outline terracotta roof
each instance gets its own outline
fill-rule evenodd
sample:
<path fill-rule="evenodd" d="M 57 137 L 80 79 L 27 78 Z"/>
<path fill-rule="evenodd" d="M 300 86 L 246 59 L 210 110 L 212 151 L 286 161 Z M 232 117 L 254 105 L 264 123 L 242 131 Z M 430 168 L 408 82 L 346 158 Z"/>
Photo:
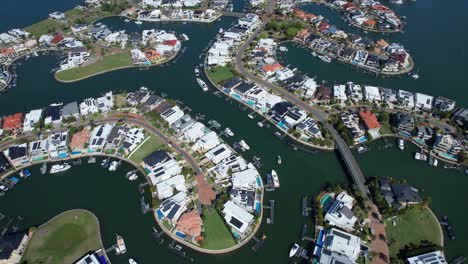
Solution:
<path fill-rule="evenodd" d="M 63 40 L 64 38 L 64 37 L 60 35 L 56 35 L 51 41 L 52 44 L 56 44 Z"/>
<path fill-rule="evenodd" d="M 194 237 L 197 237 L 201 235 L 202 229 L 202 220 L 195 210 L 192 210 L 182 214 L 177 223 L 177 225 L 176 229 L 182 232 L 187 235 Z"/>
<path fill-rule="evenodd" d="M 359 114 L 363 120 L 367 128 L 370 129 L 380 128 L 380 125 L 375 114 L 370 111 L 366 111 L 368 110 L 364 111 L 360 111 Z"/>
<path fill-rule="evenodd" d="M 166 41 L 165 41 L 162 43 L 163 45 L 174 46 L 177 44 L 177 40 L 168 40 Z"/>
<path fill-rule="evenodd" d="M 363 23 L 369 26 L 375 26 L 377 23 L 377 21 L 373 19 L 369 19 L 367 20 Z"/>
<path fill-rule="evenodd" d="M 267 64 L 262 67 L 262 68 L 264 72 L 273 72 L 279 69 L 283 69 L 283 66 L 278 63 L 273 63 L 275 64 Z"/>
<path fill-rule="evenodd" d="M 21 129 L 22 127 L 22 120 L 23 114 L 21 113 L 16 113 L 16 114 L 5 117 L 3 123 L 3 129 L 6 130 L 14 130 Z"/>
<path fill-rule="evenodd" d="M 389 44 L 389 43 L 384 40 L 385 39 L 381 39 L 377 41 L 377 44 L 382 47 L 385 48 L 390 45 Z"/>
<path fill-rule="evenodd" d="M 198 194 L 200 203 L 204 205 L 211 205 L 211 203 L 216 197 L 216 193 L 211 186 L 211 185 L 208 184 L 203 175 L 198 175 L 200 176 L 196 176 L 196 179 L 198 184 L 199 190 Z"/>
<path fill-rule="evenodd" d="M 6 56 L 10 54 L 15 53 L 15 49 L 11 48 L 5 48 L 1 50 L 0 49 L 0 54 L 6 55 Z"/>
<path fill-rule="evenodd" d="M 87 129 L 83 129 L 83 130 L 74 134 L 70 143 L 70 148 L 73 149 L 80 149 L 85 147 L 83 146 L 87 143 L 90 136 L 90 131 Z"/>

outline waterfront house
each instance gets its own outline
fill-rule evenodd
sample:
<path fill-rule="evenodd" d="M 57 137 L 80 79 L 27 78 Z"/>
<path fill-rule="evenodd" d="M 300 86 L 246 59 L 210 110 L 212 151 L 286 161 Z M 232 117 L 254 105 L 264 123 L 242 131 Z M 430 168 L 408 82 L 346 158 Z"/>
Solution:
<path fill-rule="evenodd" d="M 450 99 L 443 97 L 440 96 L 436 98 L 434 102 L 434 108 L 435 108 L 443 112 L 450 112 L 454 110 L 455 108 L 456 102 Z"/>
<path fill-rule="evenodd" d="M 318 241 L 313 254 L 320 257 L 319 264 L 347 263 L 356 263 L 357 258 L 359 257 L 360 251 L 361 242 L 360 238 L 354 235 L 345 232 L 335 228 L 332 228 L 321 231 L 323 235 L 322 236 L 320 241 Z"/>
<path fill-rule="evenodd" d="M 213 167 L 208 170 L 214 172 L 215 175 L 218 180 L 222 180 L 231 177 L 232 173 L 240 171 L 247 169 L 247 161 L 240 156 L 234 154 L 224 159 L 214 167 Z"/>
<path fill-rule="evenodd" d="M 468 108 L 459 108 L 453 113 L 452 118 L 458 126 L 462 127 L 460 128 L 468 129 Z"/>
<path fill-rule="evenodd" d="M 347 101 L 346 88 L 346 86 L 344 85 L 334 85 L 333 88 L 333 96 L 334 102 L 339 103 L 341 103 Z"/>
<path fill-rule="evenodd" d="M 192 210 L 182 214 L 177 223 L 176 229 L 180 232 L 187 236 L 192 238 L 196 241 L 203 239 L 201 236 L 203 227 L 203 222 L 197 211 L 198 210 Z"/>
<path fill-rule="evenodd" d="M 414 98 L 413 93 L 403 90 L 398 90 L 398 101 L 401 106 L 407 109 L 413 109 L 414 107 Z"/>
<path fill-rule="evenodd" d="M 399 210 L 408 206 L 418 204 L 423 201 L 419 194 L 419 190 L 407 184 L 401 183 L 393 183 L 386 179 L 379 180 L 381 192 L 389 206 L 393 207 Z"/>
<path fill-rule="evenodd" d="M 55 103 L 48 106 L 45 111 L 45 117 L 44 124 L 47 125 L 57 125 L 61 124 L 62 120 L 61 109 L 62 111 L 62 103 Z"/>
<path fill-rule="evenodd" d="M 3 152 L 10 162 L 14 167 L 18 167 L 24 164 L 29 162 L 28 147 L 26 143 L 22 143 L 24 144 L 15 145 L 11 146 Z"/>
<path fill-rule="evenodd" d="M 0 175 L 1 175 L 11 169 L 11 165 L 5 156 L 3 152 L 0 152 Z"/>
<path fill-rule="evenodd" d="M 184 116 L 184 112 L 178 107 L 180 106 L 173 106 L 173 107 L 162 113 L 161 116 L 169 125 L 171 125 L 182 117 Z"/>
<path fill-rule="evenodd" d="M 293 77 L 294 75 L 294 74 L 293 70 L 292 70 L 287 67 L 285 67 L 285 68 L 277 70 L 275 74 L 275 79 L 278 81 L 283 82 Z"/>
<path fill-rule="evenodd" d="M 325 215 L 325 220 L 329 222 L 329 224 L 347 230 L 352 231 L 357 220 L 352 210 L 354 203 L 354 198 L 349 195 L 344 191 L 334 197 L 334 202 L 328 210 Z"/>
<path fill-rule="evenodd" d="M 433 148 L 433 151 L 440 156 L 446 158 L 454 160 L 458 160 L 458 156 L 457 156 L 463 149 L 460 141 L 454 138 L 452 135 L 448 134 L 437 134 Z"/>
<path fill-rule="evenodd" d="M 151 61 L 147 58 L 144 52 L 138 49 L 132 49 L 131 52 L 132 63 L 136 65 L 143 65 L 147 66 L 151 65 Z"/>
<path fill-rule="evenodd" d="M 30 142 L 29 143 L 29 151 L 30 159 L 32 162 L 49 159 L 48 146 L 48 141 L 49 140 L 46 139 L 42 140 L 38 140 Z"/>
<path fill-rule="evenodd" d="M 215 165 L 219 163 L 226 158 L 232 155 L 233 153 L 230 148 L 228 148 L 225 144 L 221 144 L 216 147 L 205 153 L 205 157 L 209 160 Z"/>
<path fill-rule="evenodd" d="M 246 95 L 247 95 L 249 91 L 255 88 L 255 84 L 244 82 L 241 83 L 234 88 L 232 89 L 233 95 L 235 98 L 239 100 L 246 99 Z"/>
<path fill-rule="evenodd" d="M 160 182 L 170 178 L 171 177 L 178 174 L 182 171 L 182 167 L 180 166 L 176 160 L 169 156 L 167 152 L 163 150 L 159 150 L 153 152 L 149 155 L 143 159 L 141 165 L 145 170 L 149 177 L 152 184 L 155 185 Z"/>
<path fill-rule="evenodd" d="M 404 112 L 398 112 L 396 113 L 391 115 L 391 124 L 398 130 L 398 134 L 403 136 L 410 137 L 412 136 L 412 133 L 414 129 L 414 119 L 410 113 Z"/>
<path fill-rule="evenodd" d="M 48 140 L 48 150 L 49 154 L 52 159 L 62 159 L 68 157 L 68 129 L 67 131 L 55 133 L 49 135 Z"/>
<path fill-rule="evenodd" d="M 231 201 L 227 201 L 224 205 L 223 210 L 224 218 L 227 224 L 235 230 L 241 234 L 243 234 L 247 229 L 253 222 L 254 216 L 244 209 Z"/>
<path fill-rule="evenodd" d="M 64 38 L 62 35 L 58 34 L 56 35 L 54 35 L 52 39 L 51 39 L 49 44 L 53 46 L 58 46 L 61 41 L 65 39 Z"/>
<path fill-rule="evenodd" d="M 359 102 L 363 100 L 363 93 L 362 86 L 360 85 L 355 84 L 351 82 L 348 82 L 346 86 L 347 89 L 346 92 L 349 99 L 350 100 L 354 102 Z"/>
<path fill-rule="evenodd" d="M 176 225 L 178 220 L 183 213 L 187 210 L 187 206 L 188 198 L 185 192 L 180 192 L 175 195 L 161 202 L 161 204 L 156 212 L 159 220 L 165 219 L 174 226 Z"/>
<path fill-rule="evenodd" d="M 0 33 L 0 43 L 3 44 L 8 45 L 10 44 L 19 42 L 18 38 L 7 33 Z"/>
<path fill-rule="evenodd" d="M 90 140 L 87 151 L 90 153 L 97 152 L 101 152 L 103 149 L 106 143 L 107 138 L 111 131 L 114 125 L 114 124 L 109 123 L 105 123 L 97 126 L 93 129 L 91 135 Z"/>
<path fill-rule="evenodd" d="M 174 192 L 186 192 L 187 190 L 185 184 L 185 180 L 184 176 L 179 174 L 169 178 L 161 181 L 156 184 L 156 191 L 159 199 L 161 200 L 172 197 L 174 194 Z"/>
<path fill-rule="evenodd" d="M 196 121 L 188 114 L 184 114 L 184 116 L 179 119 L 172 124 L 171 127 L 177 132 L 184 132 L 192 126 Z"/>
<path fill-rule="evenodd" d="M 6 263 L 4 264 L 15 263 L 20 263 L 22 256 L 26 250 L 29 240 L 28 231 L 24 231 L 22 232 L 18 232 L 8 233 L 0 237 L 0 249 L 1 247 L 0 256 L 0 263 Z"/>
<path fill-rule="evenodd" d="M 372 138 L 373 139 L 377 138 L 381 136 L 379 132 L 380 128 L 380 125 L 377 118 L 375 114 L 368 110 L 363 110 L 365 111 L 360 111 L 359 114 L 364 123 L 365 127 L 366 127 L 367 131 Z"/>
<path fill-rule="evenodd" d="M 127 156 L 129 154 L 137 148 L 143 141 L 146 137 L 143 128 L 134 127 L 124 132 L 124 140 L 121 146 L 121 148 Z"/>
<path fill-rule="evenodd" d="M 14 133 L 14 134 L 20 132 L 22 129 L 22 122 L 23 114 L 21 113 L 18 113 L 11 115 L 4 118 L 3 121 L 3 129 L 5 132 L 8 131 Z"/>
<path fill-rule="evenodd" d="M 146 87 L 140 87 L 137 91 L 128 93 L 126 97 L 125 98 L 125 102 L 131 106 L 135 107 L 136 106 L 146 101 L 152 94 Z"/>
<path fill-rule="evenodd" d="M 71 102 L 63 106 L 62 111 L 62 117 L 65 119 L 75 118 L 75 119 L 79 118 L 80 113 L 79 110 L 78 103 L 76 102 Z"/>
<path fill-rule="evenodd" d="M 431 96 L 419 93 L 415 93 L 415 109 L 418 110 L 431 111 L 433 103 L 433 97 Z"/>
<path fill-rule="evenodd" d="M 307 138 L 322 138 L 322 134 L 318 125 L 316 121 L 309 117 L 307 117 L 307 118 L 298 124 L 297 123 L 296 130 L 299 132 L 301 132 L 301 136 Z"/>
<path fill-rule="evenodd" d="M 315 94 L 318 88 L 318 86 L 316 82 L 313 78 L 307 78 L 301 83 L 300 88 L 304 90 L 303 96 L 307 98 L 312 98 Z"/>
<path fill-rule="evenodd" d="M 294 107 L 290 109 L 284 117 L 283 120 L 284 120 L 283 124 L 284 124 L 290 128 L 292 128 L 296 126 L 299 123 L 303 121 L 307 118 L 307 113 L 299 108 L 298 107 Z"/>
<path fill-rule="evenodd" d="M 332 93 L 331 88 L 328 87 L 324 85 L 320 85 L 317 89 L 317 90 L 314 96 L 314 102 L 329 104 L 332 96 Z"/>
<path fill-rule="evenodd" d="M 71 29 L 74 34 L 75 32 L 75 34 L 85 30 L 88 29 L 88 25 L 83 23 L 79 24 L 75 24 L 70 27 L 70 29 Z"/>
<path fill-rule="evenodd" d="M 257 177 L 259 177 L 259 174 L 253 164 L 249 163 L 248 165 L 248 169 L 233 173 L 231 179 L 232 187 L 229 192 L 230 198 L 235 204 L 241 207 L 249 212 L 253 212 L 255 209 L 255 199 L 257 186 Z"/>
<path fill-rule="evenodd" d="M 364 86 L 364 97 L 366 101 L 371 102 L 380 102 L 382 99 L 380 93 L 379 88 L 374 86 Z"/>
<path fill-rule="evenodd" d="M 434 132 L 432 128 L 431 127 L 423 126 L 418 126 L 417 129 L 417 138 L 421 139 L 423 142 L 429 140 L 433 138 L 434 134 Z"/>
<path fill-rule="evenodd" d="M 407 261 L 408 264 L 446 264 L 448 263 L 442 251 L 438 250 L 439 251 L 435 251 L 418 255 L 411 257 L 408 258 Z"/>
<path fill-rule="evenodd" d="M 87 148 L 88 142 L 90 138 L 90 131 L 88 128 L 84 128 L 84 129 L 78 132 L 74 133 L 70 142 L 69 146 L 71 150 L 71 155 L 76 155 L 85 153 Z"/>
<path fill-rule="evenodd" d="M 121 145 L 123 141 L 124 137 L 125 130 L 128 130 L 128 128 L 117 125 L 116 124 L 111 130 L 106 140 L 106 144 L 105 145 L 104 150 L 112 152 L 115 152 Z"/>
<path fill-rule="evenodd" d="M 55 11 L 57 12 L 53 12 L 49 14 L 49 18 L 57 20 L 64 20 L 65 18 L 65 14 L 61 12 Z"/>
<path fill-rule="evenodd" d="M 365 136 L 365 130 L 363 126 L 361 124 L 358 113 L 349 111 L 350 112 L 345 112 L 341 113 L 340 118 L 344 125 L 348 130 L 348 134 L 350 135 L 353 140 L 354 143 L 361 143 L 367 140 Z"/>
<path fill-rule="evenodd" d="M 215 131 L 210 131 L 199 139 L 195 144 L 191 147 L 193 151 L 199 151 L 203 153 L 204 153 L 212 149 L 220 144 L 220 140 L 218 136 Z"/>
<path fill-rule="evenodd" d="M 185 141 L 192 142 L 194 142 L 201 138 L 203 136 L 204 136 L 207 130 L 207 129 L 204 124 L 203 124 L 199 122 L 195 122 L 188 128 L 183 132 L 182 137 Z"/>
<path fill-rule="evenodd" d="M 114 101 L 112 91 L 108 91 L 104 96 L 96 98 L 97 103 L 97 107 L 99 112 L 104 113 L 111 111 L 114 105 Z"/>
<path fill-rule="evenodd" d="M 98 113 L 97 103 L 96 99 L 92 98 L 86 98 L 88 99 L 84 99 L 84 100 L 79 106 L 80 110 L 80 114 L 83 116 L 88 116 L 86 115 L 91 114 Z"/>
<path fill-rule="evenodd" d="M 389 88 L 381 88 L 381 97 L 387 104 L 391 104 L 399 102 L 398 101 L 397 95 L 397 91 Z"/>

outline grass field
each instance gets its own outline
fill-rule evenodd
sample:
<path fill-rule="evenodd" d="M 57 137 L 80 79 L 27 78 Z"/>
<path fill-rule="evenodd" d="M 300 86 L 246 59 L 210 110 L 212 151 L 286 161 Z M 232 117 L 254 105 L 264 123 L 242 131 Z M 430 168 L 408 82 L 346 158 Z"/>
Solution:
<path fill-rule="evenodd" d="M 84 210 L 70 210 L 60 215 L 35 231 L 23 257 L 22 262 L 30 264 L 48 263 L 49 264 L 73 263 L 78 259 L 88 252 L 100 248 L 101 244 L 99 234 L 99 226 L 96 218 L 91 212 Z"/>
<path fill-rule="evenodd" d="M 103 56 L 103 58 L 91 64 L 84 66 L 58 72 L 55 75 L 58 80 L 65 81 L 71 81 L 86 77 L 103 72 L 111 70 L 122 67 L 132 66 L 131 56 L 129 52 L 122 52 L 119 53 Z"/>
<path fill-rule="evenodd" d="M 411 209 L 410 209 L 402 215 L 396 217 L 389 220 L 385 221 L 386 231 L 388 238 L 390 252 L 391 256 L 396 256 L 403 247 L 409 243 L 420 244 L 421 240 L 425 240 L 430 241 L 438 245 L 442 245 L 440 239 L 441 237 L 438 220 L 433 217 L 427 208 L 421 209 L 416 207 Z M 394 227 L 392 220 L 397 224 Z"/>
<path fill-rule="evenodd" d="M 156 137 L 152 135 L 150 135 L 149 139 L 144 142 L 136 151 L 129 156 L 129 159 L 133 161 L 138 164 L 140 164 L 144 158 L 153 152 L 163 147 L 164 143 Z"/>
<path fill-rule="evenodd" d="M 204 239 L 202 242 L 201 247 L 208 249 L 223 249 L 231 247 L 237 244 L 236 243 L 232 235 L 216 210 L 212 209 L 211 215 L 205 208 L 203 212 Z"/>
<path fill-rule="evenodd" d="M 231 68 L 227 66 L 225 66 L 221 67 L 211 68 L 211 69 L 207 71 L 207 73 L 210 79 L 217 84 L 219 84 L 235 76 L 235 75 Z"/>
<path fill-rule="evenodd" d="M 42 35 L 48 34 L 56 31 L 64 26 L 65 26 L 65 22 L 55 20 L 51 19 L 46 19 L 34 24 L 33 24 L 23 29 L 37 37 L 39 37 Z"/>

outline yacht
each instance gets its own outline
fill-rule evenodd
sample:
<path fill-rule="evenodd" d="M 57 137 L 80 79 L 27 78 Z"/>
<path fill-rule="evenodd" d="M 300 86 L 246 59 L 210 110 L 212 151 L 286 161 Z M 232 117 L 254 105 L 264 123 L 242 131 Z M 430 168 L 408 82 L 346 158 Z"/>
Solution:
<path fill-rule="evenodd" d="M 117 254 L 125 254 L 126 252 L 126 247 L 125 242 L 122 236 L 121 236 L 117 234 L 116 237 L 117 244 L 116 251 Z"/>
<path fill-rule="evenodd" d="M 423 153 L 421 152 L 417 152 L 414 157 L 416 160 L 420 160 L 425 161 L 427 160 L 427 156 Z"/>
<path fill-rule="evenodd" d="M 135 24 L 140 25 L 143 23 L 142 21 L 138 20 L 134 22 Z"/>
<path fill-rule="evenodd" d="M 411 72 L 407 74 L 410 76 L 408 77 L 412 77 L 411 78 L 416 80 L 420 78 L 419 74 L 418 74 L 414 72 Z"/>
<path fill-rule="evenodd" d="M 204 92 L 208 91 L 208 87 L 207 85 L 202 79 L 198 78 L 197 77 L 197 81 L 200 86 Z"/>
<path fill-rule="evenodd" d="M 195 68 L 194 73 L 195 71 L 196 76 L 200 76 L 199 75 L 200 72 L 198 68 Z"/>
<path fill-rule="evenodd" d="M 190 40 L 189 39 L 189 37 L 185 34 L 181 34 L 183 39 L 186 41 Z"/>
<path fill-rule="evenodd" d="M 317 55 L 318 54 L 314 51 L 313 50 L 312 54 L 315 58 Z"/>
<path fill-rule="evenodd" d="M 226 127 L 224 131 L 226 135 L 231 136 L 231 137 L 235 135 L 234 134 L 230 128 L 228 127 Z"/>
<path fill-rule="evenodd" d="M 429 165 L 435 167 L 437 167 L 438 163 L 438 160 L 435 158 L 431 156 L 429 159 Z"/>
<path fill-rule="evenodd" d="M 257 122 L 257 124 L 259 127 L 263 127 L 264 126 L 262 122 Z"/>
<path fill-rule="evenodd" d="M 134 259 L 130 258 L 129 260 L 129 264 L 137 264 L 137 263 Z"/>
<path fill-rule="evenodd" d="M 253 113 L 249 113 L 248 116 L 250 119 L 254 119 L 255 117 L 255 115 Z"/>
<path fill-rule="evenodd" d="M 318 58 L 319 58 L 323 61 L 329 63 L 331 62 L 331 58 L 325 55 L 319 55 Z"/>
<path fill-rule="evenodd" d="M 52 166 L 50 170 L 50 174 L 52 174 L 62 172 L 67 170 L 71 168 L 71 164 L 70 166 L 68 163 L 65 163 L 61 164 L 57 164 Z"/>
<path fill-rule="evenodd" d="M 398 147 L 400 150 L 404 150 L 405 146 L 404 148 L 404 140 L 402 139 L 398 139 Z"/>
<path fill-rule="evenodd" d="M 243 149 L 248 150 L 250 149 L 249 145 L 243 140 L 242 139 L 239 143 L 239 144 Z"/>
<path fill-rule="evenodd" d="M 294 256 L 295 256 L 295 255 L 299 249 L 299 245 L 298 244 L 294 244 L 290 250 L 289 255 L 290 259 L 291 258 Z"/>
<path fill-rule="evenodd" d="M 108 170 L 111 171 L 116 171 L 117 167 L 119 166 L 119 162 L 117 161 L 112 161 L 110 165 Z"/>
<path fill-rule="evenodd" d="M 280 184 L 277 172 L 274 170 L 272 170 L 271 173 L 271 175 L 273 179 L 273 185 L 275 188 L 279 188 L 280 186 Z"/>
<path fill-rule="evenodd" d="M 277 158 L 277 162 L 280 166 L 282 164 L 282 160 L 281 156 L 278 155 Z"/>
<path fill-rule="evenodd" d="M 137 173 L 133 173 L 133 174 L 128 177 L 128 178 L 130 181 L 134 181 L 134 180 L 138 179 L 138 177 Z"/>

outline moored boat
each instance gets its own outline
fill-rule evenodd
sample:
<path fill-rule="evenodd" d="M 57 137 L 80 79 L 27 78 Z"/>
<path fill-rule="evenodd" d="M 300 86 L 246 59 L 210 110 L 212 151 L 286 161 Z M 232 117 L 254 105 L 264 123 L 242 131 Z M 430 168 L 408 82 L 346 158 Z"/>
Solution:
<path fill-rule="evenodd" d="M 121 236 L 117 234 L 116 237 L 117 244 L 116 246 L 116 250 L 117 254 L 125 254 L 126 252 L 126 247 L 125 242 L 122 236 Z"/>
<path fill-rule="evenodd" d="M 199 85 L 202 89 L 202 90 L 206 92 L 207 90 L 208 92 L 208 87 L 207 85 L 202 79 L 198 78 L 197 77 L 197 81 Z"/>
<path fill-rule="evenodd" d="M 299 249 L 299 245 L 298 244 L 294 244 L 290 250 L 289 255 L 289 256 L 291 259 L 294 255 L 295 256 Z"/>
<path fill-rule="evenodd" d="M 323 61 L 329 63 L 330 63 L 332 59 L 329 57 L 325 55 L 319 55 L 318 58 L 319 58 Z"/>
<path fill-rule="evenodd" d="M 405 146 L 404 148 L 404 140 L 402 139 L 398 139 L 398 147 L 400 150 L 404 150 Z"/>
<path fill-rule="evenodd" d="M 224 131 L 226 135 L 231 136 L 231 137 L 235 135 L 234 134 L 230 128 L 228 127 L 226 127 Z"/>
<path fill-rule="evenodd" d="M 140 25 L 143 23 L 142 21 L 138 20 L 134 22 L 135 24 Z"/>
<path fill-rule="evenodd" d="M 129 260 L 129 264 L 137 264 L 137 263 L 134 259 L 130 258 Z"/>
<path fill-rule="evenodd" d="M 185 34 L 181 34 L 183 39 L 187 41 L 189 40 L 189 37 Z"/>
<path fill-rule="evenodd" d="M 246 150 L 250 150 L 250 148 L 248 144 L 243 140 L 242 139 L 239 143 L 239 144 L 242 148 Z"/>
<path fill-rule="evenodd" d="M 257 124 L 259 127 L 263 127 L 264 126 L 262 122 L 257 122 Z"/>
<path fill-rule="evenodd" d="M 277 162 L 280 166 L 282 164 L 282 160 L 281 156 L 278 155 L 277 158 Z"/>
<path fill-rule="evenodd" d="M 271 174 L 273 181 L 273 185 L 275 188 L 279 188 L 280 186 L 279 178 L 277 173 L 274 169 L 273 171 L 272 169 Z"/>
<path fill-rule="evenodd" d="M 65 163 L 61 164 L 57 164 L 52 166 L 50 170 L 50 174 L 59 173 L 59 172 L 63 172 L 71 168 L 71 164 L 70 166 L 68 163 Z"/>

